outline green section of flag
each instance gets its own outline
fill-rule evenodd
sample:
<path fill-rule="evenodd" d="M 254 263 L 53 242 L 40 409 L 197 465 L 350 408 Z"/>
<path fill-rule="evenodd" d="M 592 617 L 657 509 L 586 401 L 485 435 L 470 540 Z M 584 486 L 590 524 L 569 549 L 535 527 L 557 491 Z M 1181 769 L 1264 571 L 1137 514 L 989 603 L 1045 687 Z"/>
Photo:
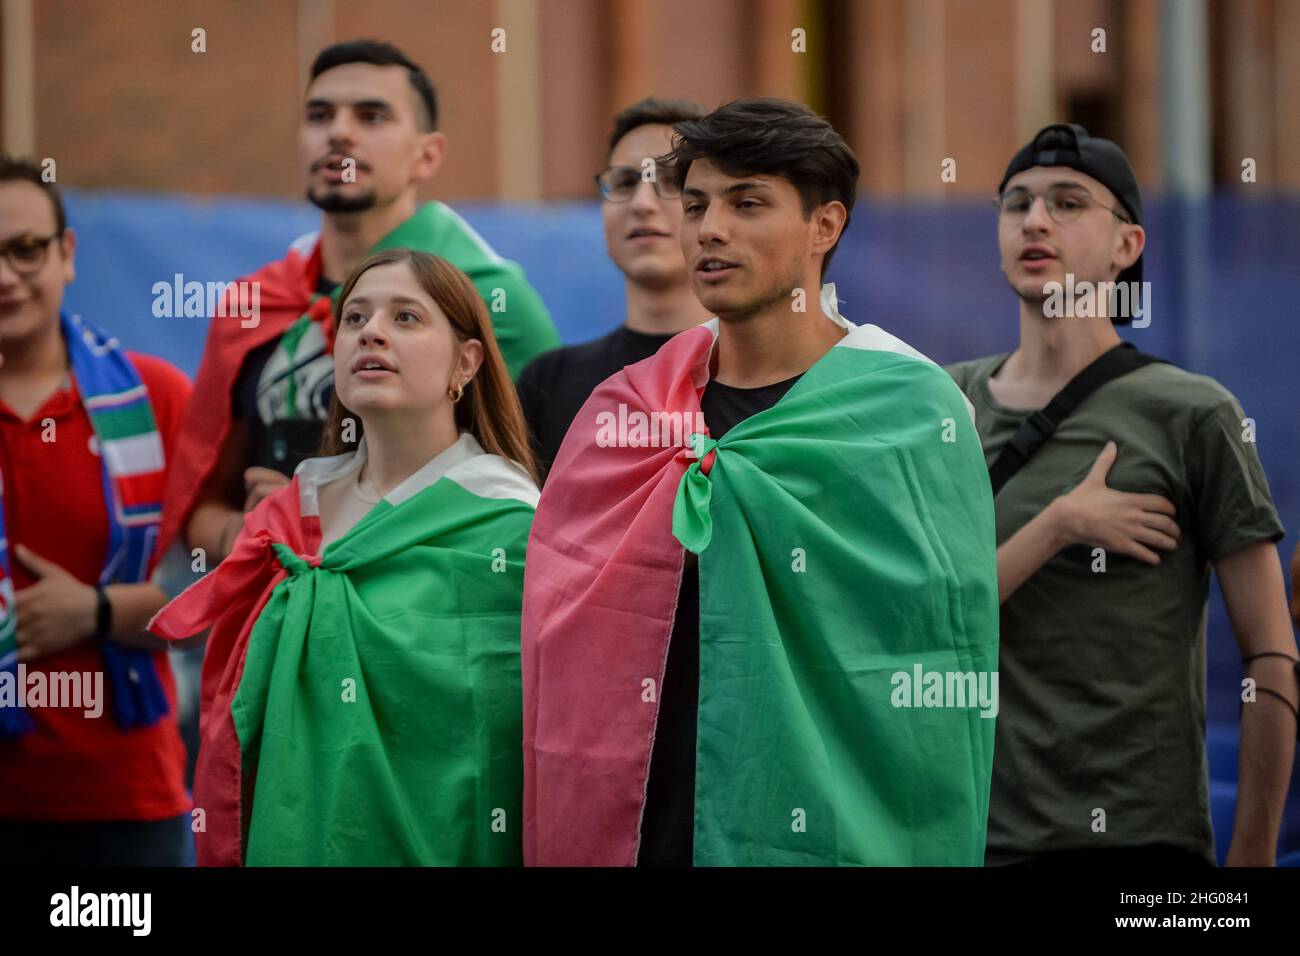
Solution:
<path fill-rule="evenodd" d="M 480 498 L 446 477 L 396 507 L 382 501 L 349 533 L 326 549 L 316 569 L 277 544 L 277 557 L 292 573 L 275 588 L 251 633 L 241 681 L 232 706 L 247 780 L 254 782 L 246 812 L 246 862 L 251 865 L 517 865 L 521 864 L 522 730 L 519 636 L 524 554 L 533 511 L 519 500 Z"/>
<path fill-rule="evenodd" d="M 891 351 L 833 348 L 775 406 L 738 424 L 721 439 L 708 477 L 693 463 L 680 484 L 673 528 L 684 545 L 700 551 L 700 674 L 694 853 L 698 865 L 799 865 L 831 861 L 880 865 L 982 865 L 995 721 L 975 707 L 896 708 L 892 676 L 920 665 L 928 672 L 990 674 L 998 668 L 998 615 L 993 504 L 980 443 L 960 394 L 941 368 Z M 957 440 L 944 442 L 946 422 Z"/>
<path fill-rule="evenodd" d="M 91 415 L 96 435 L 103 442 L 129 438 L 155 431 L 155 422 L 148 399 L 135 401 L 127 405 L 117 408 L 91 411 Z"/>
<path fill-rule="evenodd" d="M 16 651 L 16 617 L 11 608 L 0 616 L 0 661 Z"/>
<path fill-rule="evenodd" d="M 532 358 L 561 345 L 558 333 L 541 298 L 527 281 L 520 265 L 497 255 L 453 209 L 434 200 L 424 205 L 411 217 L 377 243 L 372 252 L 401 247 L 415 248 L 441 257 L 467 274 L 484 300 L 497 342 L 512 379 L 516 379 Z M 335 292 L 335 309 L 337 313 L 339 287 Z"/>

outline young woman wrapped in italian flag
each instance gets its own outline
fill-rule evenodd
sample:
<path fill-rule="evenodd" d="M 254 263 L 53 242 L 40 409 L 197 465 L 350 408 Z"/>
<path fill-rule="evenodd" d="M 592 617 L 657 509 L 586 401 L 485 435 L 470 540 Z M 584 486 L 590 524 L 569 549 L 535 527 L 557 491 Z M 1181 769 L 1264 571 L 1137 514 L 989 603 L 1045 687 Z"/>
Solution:
<path fill-rule="evenodd" d="M 521 862 L 521 764 L 520 617 L 525 550 L 538 493 L 522 415 L 482 301 L 467 277 L 442 259 L 399 248 L 373 255 L 344 284 L 333 351 L 336 389 L 321 456 L 302 463 L 289 486 L 267 497 L 248 514 L 230 557 L 156 615 L 150 630 L 166 638 L 184 638 L 211 626 L 202 678 L 201 744 L 194 788 L 200 865 L 514 865 Z"/>

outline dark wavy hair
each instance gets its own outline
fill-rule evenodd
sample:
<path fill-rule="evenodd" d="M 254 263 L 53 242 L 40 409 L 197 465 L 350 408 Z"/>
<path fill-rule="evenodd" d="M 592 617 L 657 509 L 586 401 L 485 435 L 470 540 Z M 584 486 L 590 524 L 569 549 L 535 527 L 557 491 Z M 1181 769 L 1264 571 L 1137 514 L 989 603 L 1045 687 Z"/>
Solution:
<path fill-rule="evenodd" d="M 707 112 L 700 104 L 684 99 L 663 99 L 655 97 L 646 97 L 620 111 L 614 118 L 606 156 L 612 153 L 621 139 L 633 130 L 645 125 L 659 125 L 672 126 L 681 122 L 701 119 Z"/>
<path fill-rule="evenodd" d="M 800 194 L 805 219 L 820 205 L 837 199 L 846 208 L 846 230 L 855 201 L 860 169 L 858 159 L 831 124 L 802 104 L 775 97 L 731 101 L 700 119 L 680 122 L 674 125 L 673 150 L 662 159 L 673 168 L 678 185 L 683 185 L 692 162 L 706 158 L 730 176 L 774 175 L 788 180 Z M 823 277 L 835 250 L 833 246 L 827 253 L 822 264 Z"/>

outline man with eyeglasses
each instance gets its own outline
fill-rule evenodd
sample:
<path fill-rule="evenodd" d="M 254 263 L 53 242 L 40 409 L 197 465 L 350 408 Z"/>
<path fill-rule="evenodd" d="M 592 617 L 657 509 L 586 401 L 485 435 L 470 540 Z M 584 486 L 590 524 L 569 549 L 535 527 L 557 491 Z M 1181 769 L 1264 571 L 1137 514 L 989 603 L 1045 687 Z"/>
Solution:
<path fill-rule="evenodd" d="M 75 238 L 56 188 L 34 163 L 0 155 L 0 617 L 0 866 L 57 865 L 182 865 L 186 859 L 190 802 L 184 786 L 185 750 L 177 727 L 175 686 L 163 642 L 142 629 L 166 598 L 153 581 L 165 474 L 174 460 L 176 433 L 190 392 L 186 376 L 162 359 L 126 351 L 92 321 L 61 311 L 65 287 L 74 279 Z"/>
<path fill-rule="evenodd" d="M 679 241 L 682 212 L 679 193 L 672 176 L 658 169 L 653 160 L 671 149 L 672 124 L 704 116 L 703 108 L 687 101 L 645 98 L 616 115 L 610 141 L 608 167 L 595 177 L 602 202 L 602 215 L 607 253 L 625 276 L 626 314 L 624 323 L 600 339 L 554 350 L 533 361 L 520 378 L 517 386 L 542 470 L 548 470 L 573 419 L 594 388 L 612 374 L 655 353 L 661 345 L 678 332 L 706 321 L 710 316 L 692 291 Z"/>
<path fill-rule="evenodd" d="M 191 547 L 204 548 L 210 566 L 225 557 L 246 513 L 272 491 L 287 484 L 297 464 L 317 453 L 333 389 L 333 302 L 343 280 L 369 253 L 395 247 L 415 248 L 442 257 L 469 275 L 487 306 L 497 341 L 512 376 L 560 341 L 544 305 L 517 264 L 501 257 L 450 207 L 438 201 L 419 202 L 418 190 L 436 175 L 448 150 L 448 138 L 439 130 L 436 92 L 424 71 L 391 44 L 371 40 L 351 40 L 329 46 L 314 59 L 298 132 L 300 159 L 308 181 L 307 198 L 322 211 L 321 229 L 295 241 L 287 255 L 239 282 L 237 288 L 257 286 L 261 312 L 251 324 L 243 318 L 213 318 L 182 436 L 177 468 L 169 480 L 165 543 L 182 531 Z M 239 309 L 229 308 L 219 315 L 235 316 Z"/>
<path fill-rule="evenodd" d="M 1276 542 L 1283 533 L 1242 407 L 1218 382 L 1145 356 L 1122 343 L 1115 327 L 1130 320 L 1115 296 L 1098 291 L 1089 306 L 1060 313 L 1048 303 L 1066 285 L 1098 290 L 1141 280 L 1145 238 L 1137 180 L 1122 149 L 1074 124 L 1046 127 L 1012 159 L 998 190 L 1000 267 L 1018 298 L 1020 338 L 1017 350 L 960 363 L 948 369 L 973 404 L 995 495 L 1001 633 L 999 714 L 986 857 L 987 864 L 1112 865 L 1123 863 L 1214 864 L 1205 753 L 1206 607 L 1211 565 L 1218 576 L 1255 694 L 1242 711 L 1240 786 L 1228 864 L 1273 864 L 1295 741 L 1297 695 L 1295 653 Z"/>

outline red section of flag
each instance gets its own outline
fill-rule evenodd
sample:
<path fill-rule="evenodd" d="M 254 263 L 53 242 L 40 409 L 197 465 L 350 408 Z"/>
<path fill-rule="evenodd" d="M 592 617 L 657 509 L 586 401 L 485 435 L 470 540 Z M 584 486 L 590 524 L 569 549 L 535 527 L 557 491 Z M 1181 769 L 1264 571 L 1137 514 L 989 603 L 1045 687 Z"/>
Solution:
<path fill-rule="evenodd" d="M 549 475 L 534 520 L 526 566 L 522 632 L 525 785 L 524 802 L 524 853 L 526 865 L 633 865 L 662 679 L 682 574 L 684 550 L 672 534 L 672 512 L 681 478 L 693 460 L 684 447 L 603 447 L 598 441 L 605 413 L 619 419 L 619 411 L 680 413 L 695 422 L 715 336 L 702 326 L 675 336 L 654 356 L 623 370 L 598 387 L 577 415 Z M 629 674 L 628 681 L 602 684 L 593 675 Z M 654 700 L 646 700 L 646 678 L 654 680 Z"/>
<path fill-rule="evenodd" d="M 183 639 L 212 626 L 207 639 L 201 679 L 200 746 L 194 786 L 194 807 L 204 811 L 206 832 L 196 833 L 197 862 L 205 866 L 239 866 L 242 861 L 242 758 L 231 709 L 242 675 L 249 637 L 257 618 L 277 584 L 288 575 L 275 558 L 271 545 L 279 541 L 313 564 L 320 544 L 319 518 L 302 518 L 299 508 L 299 484 L 296 476 L 288 486 L 267 497 L 249 514 L 229 556 L 219 566 L 164 607 L 151 621 L 148 630 L 166 639 Z"/>

